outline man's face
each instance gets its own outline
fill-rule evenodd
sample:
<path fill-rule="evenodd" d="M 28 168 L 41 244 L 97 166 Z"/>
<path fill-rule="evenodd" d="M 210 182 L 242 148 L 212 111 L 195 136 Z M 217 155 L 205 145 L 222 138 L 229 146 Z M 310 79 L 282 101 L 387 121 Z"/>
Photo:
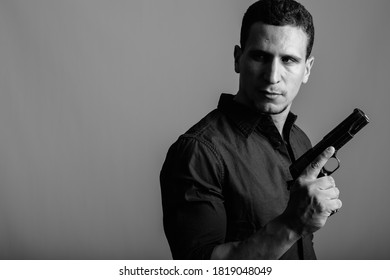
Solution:
<path fill-rule="evenodd" d="M 240 74 L 240 78 L 239 91 L 236 97 L 237 101 L 268 114 L 275 114 L 288 113 L 292 102 L 299 90 L 302 83 L 307 82 L 314 59 L 313 57 L 306 59 L 307 36 L 302 29 L 290 25 L 284 26 L 276 26 L 264 24 L 260 22 L 252 25 L 248 39 L 244 50 L 237 46 L 235 49 L 235 71 Z"/>

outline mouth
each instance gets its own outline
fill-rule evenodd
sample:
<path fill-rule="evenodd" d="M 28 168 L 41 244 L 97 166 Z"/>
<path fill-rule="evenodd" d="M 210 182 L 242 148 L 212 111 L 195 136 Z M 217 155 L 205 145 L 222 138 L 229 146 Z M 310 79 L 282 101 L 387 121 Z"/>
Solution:
<path fill-rule="evenodd" d="M 271 99 L 275 99 L 281 96 L 283 96 L 283 94 L 279 92 L 267 91 L 262 90 L 261 92 L 266 98 Z"/>

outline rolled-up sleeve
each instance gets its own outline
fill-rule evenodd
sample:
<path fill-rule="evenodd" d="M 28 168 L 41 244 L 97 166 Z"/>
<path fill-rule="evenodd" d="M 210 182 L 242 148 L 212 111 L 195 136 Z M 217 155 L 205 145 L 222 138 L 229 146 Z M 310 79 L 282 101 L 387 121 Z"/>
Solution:
<path fill-rule="evenodd" d="M 222 163 L 216 151 L 210 143 L 193 137 L 181 136 L 178 140 L 169 150 L 160 175 L 163 212 L 163 218 L 164 230 L 174 259 L 209 259 L 215 246 L 224 242 L 226 233 L 226 216 L 222 191 L 223 169 Z"/>

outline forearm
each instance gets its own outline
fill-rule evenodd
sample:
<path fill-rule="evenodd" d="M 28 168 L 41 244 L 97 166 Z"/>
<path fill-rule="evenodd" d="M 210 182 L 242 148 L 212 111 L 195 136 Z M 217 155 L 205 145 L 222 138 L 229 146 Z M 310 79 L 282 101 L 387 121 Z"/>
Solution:
<path fill-rule="evenodd" d="M 270 222 L 246 240 L 235 242 L 226 243 L 216 246 L 211 256 L 211 259 L 278 259 L 296 242 L 302 237 L 291 229 L 283 216 L 279 216 Z"/>

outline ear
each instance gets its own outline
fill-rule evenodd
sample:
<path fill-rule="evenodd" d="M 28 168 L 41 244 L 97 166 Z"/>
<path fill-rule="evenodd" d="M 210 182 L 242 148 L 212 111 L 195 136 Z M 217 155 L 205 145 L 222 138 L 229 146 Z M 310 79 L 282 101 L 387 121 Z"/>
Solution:
<path fill-rule="evenodd" d="M 240 59 L 242 55 L 242 51 L 241 49 L 237 44 L 234 49 L 234 68 L 236 73 L 240 73 Z"/>
<path fill-rule="evenodd" d="M 315 57 L 311 56 L 306 60 L 305 65 L 305 71 L 303 79 L 303 82 L 305 85 L 308 81 L 310 75 L 311 69 L 314 63 L 314 58 Z"/>

